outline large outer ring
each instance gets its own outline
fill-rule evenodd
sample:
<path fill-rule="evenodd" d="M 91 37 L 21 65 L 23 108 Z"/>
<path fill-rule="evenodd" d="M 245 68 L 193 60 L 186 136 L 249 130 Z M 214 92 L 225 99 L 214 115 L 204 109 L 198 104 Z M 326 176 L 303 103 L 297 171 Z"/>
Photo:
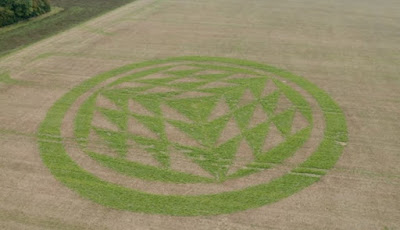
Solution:
<path fill-rule="evenodd" d="M 168 195 L 162 195 L 152 194 L 130 189 L 104 181 L 83 170 L 69 157 L 64 148 L 61 136 L 61 126 L 64 115 L 77 98 L 96 85 L 116 75 L 138 68 L 178 61 L 215 62 L 226 64 L 231 64 L 270 72 L 293 82 L 301 87 L 316 99 L 324 115 L 326 126 L 324 137 L 316 151 L 296 169 L 291 171 L 300 172 L 315 169 L 331 169 L 343 151 L 343 142 L 347 142 L 347 128 L 344 114 L 331 97 L 312 83 L 303 78 L 277 68 L 255 62 L 236 59 L 215 57 L 176 57 L 167 59 L 148 61 L 129 65 L 101 74 L 86 81 L 74 88 L 57 101 L 49 110 L 39 129 L 39 146 L 42 159 L 53 175 L 65 185 L 82 196 L 100 204 L 113 208 L 146 213 L 189 216 L 202 215 L 213 215 L 234 212 L 262 206 L 279 200 L 289 196 L 316 182 L 320 178 L 300 173 L 288 173 L 268 183 L 253 186 L 240 190 L 214 194 L 190 196 Z"/>

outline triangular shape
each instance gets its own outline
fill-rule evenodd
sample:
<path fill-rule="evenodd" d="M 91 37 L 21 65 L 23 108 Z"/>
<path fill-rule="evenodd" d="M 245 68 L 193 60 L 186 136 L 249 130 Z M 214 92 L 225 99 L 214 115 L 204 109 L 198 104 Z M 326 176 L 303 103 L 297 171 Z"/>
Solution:
<path fill-rule="evenodd" d="M 251 128 L 255 127 L 260 124 L 263 123 L 268 120 L 268 116 L 266 112 L 265 112 L 260 104 L 258 104 L 255 109 L 252 118 L 250 120 L 249 124 L 249 128 Z"/>
<path fill-rule="evenodd" d="M 268 131 L 270 124 L 269 122 L 264 122 L 255 127 L 251 129 L 246 131 L 245 135 L 246 139 L 252 148 L 255 155 L 261 154 L 265 139 L 268 133 Z"/>
<path fill-rule="evenodd" d="M 128 103 L 128 107 L 129 111 L 133 113 L 142 115 L 146 116 L 150 116 L 154 115 L 153 113 L 148 110 L 142 105 L 136 101 L 131 99 L 130 99 Z"/>
<path fill-rule="evenodd" d="M 288 99 L 287 98 L 284 94 L 281 94 L 277 103 L 276 108 L 274 112 L 276 114 L 282 113 L 283 112 L 289 109 L 293 106 L 293 103 Z"/>
<path fill-rule="evenodd" d="M 167 122 L 165 124 L 165 130 L 168 140 L 174 143 L 176 143 L 184 146 L 197 147 L 201 147 L 201 146 L 197 141 L 186 134 L 179 129 L 172 125 Z"/>
<path fill-rule="evenodd" d="M 172 170 L 178 171 L 190 174 L 195 175 L 206 177 L 210 177 L 211 175 L 196 163 L 193 161 L 181 151 L 177 150 L 174 148 L 170 148 L 170 155 L 169 153 L 170 161 L 170 166 Z"/>
<path fill-rule="evenodd" d="M 106 90 L 102 92 L 103 96 L 110 100 L 111 101 L 116 105 L 119 106 L 114 110 L 118 110 L 121 108 L 126 108 L 128 101 L 128 99 L 132 96 L 130 95 L 134 95 L 141 91 L 142 91 L 143 88 L 126 88 L 124 89 L 114 89 Z"/>
<path fill-rule="evenodd" d="M 252 92 L 255 96 L 255 97 L 260 98 L 262 94 L 265 84 L 266 86 L 267 78 L 254 78 L 256 79 L 251 79 L 251 83 L 250 86 L 249 86 Z"/>
<path fill-rule="evenodd" d="M 249 89 L 247 89 L 243 94 L 239 102 L 239 107 L 244 106 L 253 102 L 255 99 L 253 95 Z"/>
<path fill-rule="evenodd" d="M 218 157 L 215 157 L 215 151 L 211 151 L 213 152 L 202 150 L 204 149 L 194 148 L 178 147 L 180 151 L 191 159 L 198 165 L 213 176 L 216 176 L 218 171 L 219 171 L 220 167 L 217 161 Z"/>
<path fill-rule="evenodd" d="M 217 143 L 218 145 L 224 143 L 233 138 L 241 134 L 240 128 L 238 126 L 234 118 L 232 117 L 228 122 L 223 130 L 220 135 Z"/>
<path fill-rule="evenodd" d="M 111 148 L 107 144 L 96 132 L 92 129 L 89 134 L 86 148 L 88 151 L 106 155 L 111 157 L 115 157 L 119 155 Z"/>
<path fill-rule="evenodd" d="M 152 154 L 145 150 L 139 145 L 135 142 L 128 140 L 127 144 L 128 148 L 127 152 L 126 159 L 127 160 L 142 164 L 147 165 L 158 167 L 162 166 L 161 165 L 153 156 Z"/>
<path fill-rule="evenodd" d="M 177 99 L 173 99 L 167 102 L 168 105 L 175 109 L 188 118 L 195 121 L 203 121 L 207 119 L 211 112 L 217 100 L 217 97 L 203 97 L 199 98 L 193 98 Z"/>
<path fill-rule="evenodd" d="M 95 129 L 96 133 L 97 134 L 105 141 L 107 145 L 117 152 L 119 156 L 123 157 L 125 156 L 127 152 L 127 148 L 126 143 L 127 138 L 125 134 L 120 132 L 116 132 L 105 130 L 99 129 Z"/>
<path fill-rule="evenodd" d="M 156 160 L 164 167 L 168 167 L 169 163 L 169 158 L 167 149 L 167 145 L 164 140 L 158 139 L 151 139 L 143 137 L 135 136 L 131 136 L 132 139 L 139 145 L 153 156 L 155 160 Z"/>
<path fill-rule="evenodd" d="M 294 134 L 303 129 L 307 127 L 308 127 L 309 123 L 305 117 L 299 112 L 297 110 L 293 119 L 293 122 L 291 130 L 291 134 Z"/>
<path fill-rule="evenodd" d="M 124 111 L 108 109 L 102 108 L 97 109 L 110 121 L 114 124 L 118 126 L 119 130 L 126 130 L 127 115 Z"/>
<path fill-rule="evenodd" d="M 226 126 L 229 120 L 229 116 L 221 116 L 221 117 L 214 120 L 205 124 L 201 124 L 200 127 L 203 134 L 201 140 L 202 138 L 202 143 L 207 146 L 214 146 L 216 143 L 221 134 L 221 133 Z"/>
<path fill-rule="evenodd" d="M 261 104 L 262 105 L 264 110 L 270 115 L 272 115 L 276 107 L 276 105 L 278 101 L 280 95 L 279 91 L 275 91 L 275 92 L 265 97 L 260 100 Z"/>
<path fill-rule="evenodd" d="M 233 163 L 230 167 L 227 175 L 235 173 L 238 170 L 242 168 L 248 164 L 254 161 L 255 157 L 252 150 L 248 144 L 245 140 L 242 140 L 240 144 L 234 159 Z"/>
<path fill-rule="evenodd" d="M 113 123 L 108 119 L 101 113 L 99 111 L 95 111 L 94 116 L 93 114 L 92 125 L 93 126 L 97 128 L 105 129 L 106 130 L 117 131 L 119 130 L 118 126 Z"/>
<path fill-rule="evenodd" d="M 163 132 L 164 134 L 164 121 L 162 118 L 158 117 L 147 116 L 133 115 L 139 122 L 145 125 L 149 129 L 153 132 L 159 135 L 160 136 Z"/>
<path fill-rule="evenodd" d="M 295 110 L 290 109 L 278 115 L 271 119 L 276 126 L 285 136 L 289 134 L 291 129 Z"/>
<path fill-rule="evenodd" d="M 110 109 L 119 110 L 120 108 L 113 102 L 106 97 L 100 94 L 97 97 L 96 102 L 96 106 L 98 107 Z"/>
<path fill-rule="evenodd" d="M 218 169 L 215 174 L 216 174 L 217 179 L 222 180 L 225 178 L 230 166 L 231 166 L 235 157 L 236 152 L 237 153 L 241 138 L 240 136 L 235 137 L 237 138 L 233 138 L 219 146 L 212 151 L 214 156 L 214 160 L 218 167 L 216 168 Z"/>
<path fill-rule="evenodd" d="M 218 103 L 216 105 L 213 111 L 209 117 L 208 120 L 211 121 L 216 119 L 229 113 L 230 113 L 230 109 L 228 105 L 225 101 L 225 99 L 220 99 Z"/>
<path fill-rule="evenodd" d="M 265 97 L 277 91 L 278 89 L 278 88 L 272 80 L 269 80 L 266 84 L 261 94 L 261 97 Z"/>
<path fill-rule="evenodd" d="M 168 119 L 181 121 L 191 123 L 191 120 L 190 120 L 176 110 L 172 108 L 165 104 L 161 104 L 161 106 L 160 107 L 164 118 Z"/>
<path fill-rule="evenodd" d="M 129 117 L 128 120 L 128 132 L 130 132 L 132 134 L 140 136 L 149 138 L 156 139 L 158 138 L 158 135 L 150 130 L 149 128 L 140 122 L 135 118 L 133 117 Z"/>
<path fill-rule="evenodd" d="M 160 97 L 156 95 L 152 94 L 149 94 L 145 95 L 136 95 L 133 99 L 138 102 L 148 110 L 154 113 L 154 114 L 161 115 L 160 102 Z"/>
<path fill-rule="evenodd" d="M 256 77 L 253 75 L 252 75 L 242 74 L 249 77 L 245 78 L 235 78 L 228 81 L 234 83 L 235 83 L 250 89 L 252 94 L 257 98 L 259 98 L 266 84 L 267 78 L 265 77 Z"/>
<path fill-rule="evenodd" d="M 179 121 L 171 120 L 167 122 L 169 123 L 180 130 L 181 131 L 185 133 L 190 137 L 196 140 L 200 143 L 204 145 L 206 137 L 205 136 L 204 130 L 205 125 L 201 123 L 188 123 Z"/>
<path fill-rule="evenodd" d="M 281 134 L 279 130 L 274 126 L 276 125 L 271 124 L 269 128 L 269 130 L 267 136 L 265 140 L 264 145 L 262 150 L 265 152 L 269 151 L 270 150 L 278 145 L 284 141 L 285 139 Z"/>
<path fill-rule="evenodd" d="M 227 103 L 232 111 L 238 108 L 238 104 L 245 90 L 245 88 L 241 87 L 235 87 L 237 88 L 233 88 L 228 91 L 223 91 L 223 94 L 225 98 Z"/>
<path fill-rule="evenodd" d="M 256 104 L 250 104 L 246 106 L 244 106 L 240 108 L 234 112 L 234 116 L 238 124 L 241 129 L 245 129 L 248 125 L 251 118 L 256 107 Z"/>

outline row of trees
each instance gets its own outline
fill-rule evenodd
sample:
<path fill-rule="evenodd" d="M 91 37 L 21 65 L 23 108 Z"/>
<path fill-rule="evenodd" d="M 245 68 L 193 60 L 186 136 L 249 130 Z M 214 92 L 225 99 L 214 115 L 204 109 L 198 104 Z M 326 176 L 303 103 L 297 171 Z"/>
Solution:
<path fill-rule="evenodd" d="M 43 14 L 51 10 L 50 4 L 50 0 L 0 0 L 0 27 L 3 26 L 15 23 L 19 21 L 23 20 Z"/>

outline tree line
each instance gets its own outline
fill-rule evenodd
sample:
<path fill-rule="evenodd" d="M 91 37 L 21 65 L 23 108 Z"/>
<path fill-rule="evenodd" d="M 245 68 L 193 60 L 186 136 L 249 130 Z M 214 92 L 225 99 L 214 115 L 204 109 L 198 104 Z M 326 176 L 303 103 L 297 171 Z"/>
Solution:
<path fill-rule="evenodd" d="M 3 26 L 12 24 L 22 20 L 25 20 L 32 17 L 35 17 L 50 11 L 51 9 L 50 0 L 0 0 L 0 27 Z"/>

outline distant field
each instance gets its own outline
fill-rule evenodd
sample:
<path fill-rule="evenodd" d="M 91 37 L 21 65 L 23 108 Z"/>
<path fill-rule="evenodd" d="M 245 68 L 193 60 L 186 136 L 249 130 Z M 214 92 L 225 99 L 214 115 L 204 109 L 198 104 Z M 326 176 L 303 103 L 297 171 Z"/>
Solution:
<path fill-rule="evenodd" d="M 81 1 L 77 0 L 52 0 L 52 6 L 62 8 L 65 10 L 43 20 L 33 20 L 18 27 L 17 29 L 9 30 L 6 28 L 0 28 L 0 57 L 5 55 L 17 49 L 33 43 L 52 35 L 65 30 L 96 16 L 112 10 L 125 4 L 135 0 L 85 0 Z"/>

